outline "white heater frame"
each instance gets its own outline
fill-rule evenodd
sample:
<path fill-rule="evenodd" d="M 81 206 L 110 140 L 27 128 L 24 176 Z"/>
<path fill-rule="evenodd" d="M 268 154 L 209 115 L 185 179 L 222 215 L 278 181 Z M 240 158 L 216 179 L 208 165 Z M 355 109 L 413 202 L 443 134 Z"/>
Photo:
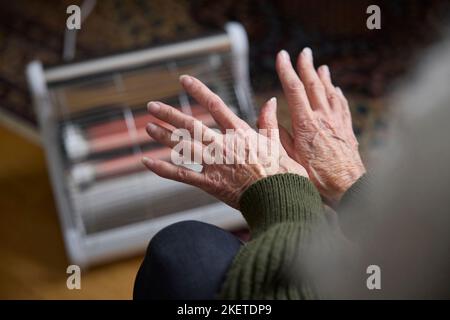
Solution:
<path fill-rule="evenodd" d="M 245 221 L 239 212 L 220 202 L 189 210 L 183 211 L 137 223 L 92 234 L 85 234 L 79 218 L 72 211 L 66 191 L 67 187 L 64 183 L 64 172 L 62 156 L 54 146 L 58 139 L 58 133 L 48 90 L 48 84 L 57 81 L 67 80 L 124 67 L 137 66 L 153 62 L 162 55 L 166 58 L 173 56 L 180 57 L 180 47 L 185 54 L 195 54 L 200 47 L 202 51 L 209 47 L 213 48 L 226 44 L 231 46 L 231 53 L 233 57 L 233 74 L 237 90 L 236 95 L 240 105 L 251 119 L 256 119 L 252 101 L 248 70 L 248 43 L 245 30 L 240 24 L 232 22 L 226 25 L 224 34 L 202 38 L 185 42 L 120 54 L 112 56 L 45 69 L 39 61 L 33 61 L 27 67 L 27 77 L 40 127 L 40 132 L 45 149 L 50 176 L 57 205 L 67 255 L 70 262 L 85 268 L 92 265 L 106 262 L 121 257 L 141 253 L 146 247 L 152 236 L 162 228 L 175 222 L 183 220 L 197 220 L 213 224 L 227 229 L 245 227 Z"/>

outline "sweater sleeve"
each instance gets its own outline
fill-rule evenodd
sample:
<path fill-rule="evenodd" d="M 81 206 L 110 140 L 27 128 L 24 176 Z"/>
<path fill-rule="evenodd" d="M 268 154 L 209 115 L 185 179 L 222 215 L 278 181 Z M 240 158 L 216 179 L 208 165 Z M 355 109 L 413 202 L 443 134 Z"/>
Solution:
<path fill-rule="evenodd" d="M 340 208 L 337 209 L 342 208 L 355 202 L 356 201 L 361 201 L 362 198 L 366 198 L 367 196 L 366 194 L 370 185 L 369 182 L 371 180 L 368 176 L 368 174 L 364 174 L 345 192 L 340 202 L 339 207 Z"/>
<path fill-rule="evenodd" d="M 312 183 L 306 178 L 295 174 L 279 174 L 260 180 L 249 187 L 244 193 L 240 201 L 241 210 L 249 225 L 253 239 L 243 246 L 233 261 L 221 290 L 221 298 L 230 299 L 307 299 L 316 298 L 314 291 L 307 281 L 294 281 L 289 269 L 295 265 L 300 245 L 308 240 L 308 236 L 312 226 L 323 218 L 323 206 L 319 193 Z"/>

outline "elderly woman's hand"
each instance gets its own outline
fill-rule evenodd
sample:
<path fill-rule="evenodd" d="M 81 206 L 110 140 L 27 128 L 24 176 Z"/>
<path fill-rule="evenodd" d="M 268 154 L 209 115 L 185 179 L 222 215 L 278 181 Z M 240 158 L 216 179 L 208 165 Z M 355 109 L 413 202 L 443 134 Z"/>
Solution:
<path fill-rule="evenodd" d="M 320 67 L 317 73 L 314 67 L 311 49 L 305 48 L 298 57 L 297 67 L 299 75 L 295 72 L 287 52 L 282 50 L 277 56 L 276 67 L 290 109 L 293 132 L 293 138 L 284 128 L 280 127 L 280 135 L 283 145 L 290 156 L 301 164 L 307 171 L 310 178 L 327 201 L 332 204 L 340 200 L 344 193 L 365 171 L 358 149 L 358 143 L 353 132 L 351 118 L 348 103 L 341 90 L 332 84 L 330 72 L 327 66 Z"/>
<path fill-rule="evenodd" d="M 297 162 L 289 157 L 281 144 L 278 133 L 278 125 L 276 115 L 276 99 L 272 98 L 263 106 L 259 120 L 260 128 L 260 133 L 256 132 L 245 122 L 233 113 L 220 98 L 208 89 L 203 83 L 191 76 L 181 76 L 180 80 L 185 90 L 210 112 L 212 116 L 221 129 L 222 133 L 214 131 L 192 117 L 187 115 L 168 105 L 158 102 L 149 102 L 148 109 L 151 114 L 166 124 L 161 126 L 153 123 L 148 124 L 147 131 L 150 136 L 163 144 L 175 149 L 190 150 L 188 157 L 194 157 L 196 163 L 201 162 L 203 168 L 202 172 L 197 172 L 176 164 L 156 159 L 143 158 L 143 162 L 147 168 L 162 177 L 186 183 L 200 188 L 216 197 L 234 208 L 238 208 L 240 196 L 251 184 L 262 178 L 279 173 L 293 173 L 308 177 L 306 170 Z M 188 139 L 175 129 L 183 129 L 190 134 Z M 183 136 L 183 140 L 176 139 L 178 135 Z"/>

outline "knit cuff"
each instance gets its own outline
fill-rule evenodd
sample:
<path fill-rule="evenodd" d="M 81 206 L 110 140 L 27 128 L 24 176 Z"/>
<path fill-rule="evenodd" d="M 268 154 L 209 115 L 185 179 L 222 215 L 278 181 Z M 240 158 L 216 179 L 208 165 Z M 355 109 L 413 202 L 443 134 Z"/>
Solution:
<path fill-rule="evenodd" d="M 318 191 L 309 179 L 299 175 L 287 173 L 274 175 L 260 180 L 251 185 L 243 194 L 240 200 L 240 208 L 250 227 L 252 233 L 263 231 L 272 225 L 281 222 L 296 222 L 300 221 L 304 224 L 308 224 L 312 222 L 319 216 L 323 209 L 321 198 Z"/>

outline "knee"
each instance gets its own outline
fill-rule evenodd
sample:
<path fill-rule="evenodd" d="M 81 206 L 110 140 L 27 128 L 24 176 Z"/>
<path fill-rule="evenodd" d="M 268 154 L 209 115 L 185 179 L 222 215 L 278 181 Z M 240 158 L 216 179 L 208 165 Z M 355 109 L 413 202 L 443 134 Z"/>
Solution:
<path fill-rule="evenodd" d="M 146 256 L 148 257 L 151 255 L 153 259 L 169 259 L 174 256 L 174 253 L 182 249 L 190 243 L 198 241 L 202 238 L 203 230 L 210 228 L 215 228 L 217 227 L 198 221 L 181 221 L 168 226 L 162 229 L 154 235 L 149 244 L 147 249 Z"/>
<path fill-rule="evenodd" d="M 190 220 L 186 221 L 182 221 L 174 223 L 164 228 L 157 232 L 153 238 L 152 238 L 150 243 L 159 244 L 166 241 L 175 238 L 173 237 L 178 237 L 189 234 L 193 230 L 201 228 L 208 224 L 199 221 Z"/>
<path fill-rule="evenodd" d="M 231 234 L 215 226 L 197 221 L 183 221 L 171 225 L 158 232 L 150 241 L 144 261 L 142 265 L 138 283 L 146 283 L 147 297 L 164 297 L 173 299 L 178 298 L 213 297 L 219 287 L 228 266 L 240 247 L 240 242 Z"/>
<path fill-rule="evenodd" d="M 198 221 L 181 221 L 168 226 L 159 231 L 150 241 L 147 251 L 146 256 L 154 261 L 156 260 L 163 264 L 170 264 L 173 259 L 179 261 L 179 255 L 184 256 L 185 253 L 193 251 L 217 255 L 229 251 L 237 250 L 241 245 L 240 241 L 231 234 L 213 225 Z"/>

